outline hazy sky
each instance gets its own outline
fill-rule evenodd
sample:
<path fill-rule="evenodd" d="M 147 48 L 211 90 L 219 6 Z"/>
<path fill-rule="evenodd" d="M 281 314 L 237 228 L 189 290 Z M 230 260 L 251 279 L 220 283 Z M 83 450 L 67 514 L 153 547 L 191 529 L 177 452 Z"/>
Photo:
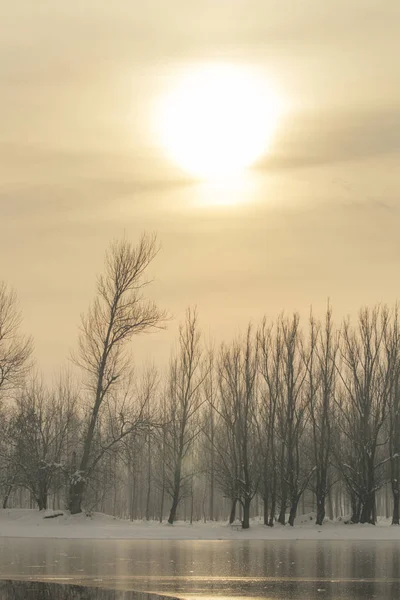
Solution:
<path fill-rule="evenodd" d="M 79 317 L 93 297 L 95 276 L 101 269 L 104 251 L 112 237 L 124 235 L 135 240 L 142 230 L 157 231 L 163 249 L 150 271 L 156 280 L 151 294 L 179 320 L 188 304 L 197 304 L 205 331 L 218 339 L 235 335 L 249 319 L 256 321 L 264 314 L 275 316 L 281 309 L 306 311 L 311 303 L 320 311 L 329 296 L 338 318 L 364 304 L 398 299 L 400 286 L 400 69 L 400 3 L 396 0 L 118 0 L 39 0 L 0 0 L 0 277 L 17 289 L 25 317 L 25 329 L 34 335 L 38 360 L 46 372 L 64 363 L 76 340 Z M 175 85 L 180 75 L 202 64 L 222 61 L 256 69 L 289 101 L 290 109 L 279 124 L 270 152 L 259 161 L 244 189 L 193 181 L 168 160 L 151 131 L 152 111 L 159 96 Z M 167 331 L 134 343 L 139 357 L 165 358 L 176 331 L 175 321 Z M 213 207 L 213 197 L 232 194 L 237 204 Z"/>

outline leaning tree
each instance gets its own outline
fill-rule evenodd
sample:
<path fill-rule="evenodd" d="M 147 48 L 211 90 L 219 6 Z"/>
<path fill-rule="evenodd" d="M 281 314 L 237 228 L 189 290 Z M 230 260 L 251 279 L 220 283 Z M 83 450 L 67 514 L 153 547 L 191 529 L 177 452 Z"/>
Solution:
<path fill-rule="evenodd" d="M 130 358 L 126 348 L 134 335 L 151 331 L 163 325 L 166 315 L 154 303 L 145 299 L 143 293 L 149 282 L 145 276 L 148 267 L 158 252 L 158 246 L 155 237 L 144 234 L 136 246 L 124 240 L 112 244 L 106 255 L 105 272 L 98 278 L 96 296 L 87 314 L 82 317 L 78 346 L 72 360 L 84 371 L 88 397 L 87 419 L 79 452 L 75 459 L 70 478 L 69 493 L 69 508 L 72 514 L 81 512 L 83 499 L 88 480 L 92 471 L 99 462 L 99 456 L 109 451 L 125 437 L 149 425 L 146 421 L 146 407 L 141 405 L 135 410 L 128 404 L 126 391 L 120 395 L 122 399 L 112 437 L 100 445 L 95 445 L 96 429 L 100 420 L 102 411 L 110 399 L 114 404 L 118 388 L 130 372 Z"/>

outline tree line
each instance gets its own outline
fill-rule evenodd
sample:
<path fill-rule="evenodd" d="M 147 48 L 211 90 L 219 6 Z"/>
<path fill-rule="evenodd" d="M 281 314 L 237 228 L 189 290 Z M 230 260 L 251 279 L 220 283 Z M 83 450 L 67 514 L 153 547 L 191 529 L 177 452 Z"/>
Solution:
<path fill-rule="evenodd" d="M 394 525 L 400 522 L 400 335 L 398 307 L 377 306 L 361 309 L 357 319 L 335 324 L 330 304 L 321 320 L 311 313 L 303 325 L 297 313 L 248 325 L 245 333 L 232 341 L 212 346 L 203 341 L 196 308 L 188 309 L 167 369 L 157 369 L 155 365 L 135 371 L 130 350 L 133 337 L 167 326 L 168 314 L 146 298 L 147 270 L 159 250 L 155 236 L 143 235 L 136 245 L 124 241 L 112 243 L 106 255 L 104 271 L 98 278 L 95 298 L 81 320 L 76 349 L 71 358 L 74 367 L 61 373 L 56 382 L 49 387 L 37 373 L 33 359 L 33 341 L 22 333 L 22 319 L 15 293 L 4 282 L 0 286 L 0 485 L 3 507 L 67 508 L 73 515 L 84 510 L 100 510 L 124 517 L 174 521 L 178 518 L 213 520 L 225 518 L 232 524 L 238 516 L 243 528 L 249 528 L 251 516 L 262 514 L 265 525 L 294 523 L 300 506 L 315 509 L 317 523 L 322 525 L 327 512 L 331 518 L 347 514 L 350 523 L 375 523 L 382 506 Z"/>

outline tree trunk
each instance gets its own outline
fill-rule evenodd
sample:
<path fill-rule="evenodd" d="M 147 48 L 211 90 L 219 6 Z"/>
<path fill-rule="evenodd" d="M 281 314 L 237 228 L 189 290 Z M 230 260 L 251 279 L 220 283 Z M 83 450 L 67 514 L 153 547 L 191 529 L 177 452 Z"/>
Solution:
<path fill-rule="evenodd" d="M 82 512 L 82 508 L 81 508 L 84 490 L 85 488 L 85 480 L 81 477 L 76 477 L 77 473 L 77 458 L 76 453 L 74 450 L 72 453 L 71 465 L 70 467 L 72 475 L 69 480 L 68 499 L 68 507 L 72 515 Z"/>
<path fill-rule="evenodd" d="M 332 495 L 332 491 L 331 486 L 328 491 L 328 498 L 327 496 L 328 504 L 328 517 L 332 522 L 334 519 L 334 511 Z"/>
<path fill-rule="evenodd" d="M 245 499 L 243 503 L 243 513 L 242 528 L 247 530 L 250 526 L 250 512 L 251 498 L 247 497 L 245 497 Z"/>
<path fill-rule="evenodd" d="M 191 490 L 190 509 L 190 524 L 193 524 L 194 503 L 194 499 L 193 480 L 193 475 L 192 473 L 191 482 Z"/>
<path fill-rule="evenodd" d="M 43 497 L 38 497 L 37 501 L 38 507 L 40 511 L 42 510 L 46 510 L 47 508 L 47 498 Z"/>
<path fill-rule="evenodd" d="M 165 444 L 166 436 L 166 430 L 164 426 L 163 430 L 162 461 L 162 487 L 161 494 L 160 509 L 160 513 L 159 522 L 162 523 L 164 514 L 164 505 L 166 486 L 166 478 L 165 474 L 166 468 L 165 464 L 166 458 L 166 449 L 165 451 L 166 443 Z M 165 397 L 164 398 L 164 405 L 163 403 L 164 415 L 166 411 Z"/>
<path fill-rule="evenodd" d="M 135 468 L 133 464 L 131 466 L 130 489 L 130 521 L 134 521 L 136 514 L 136 477 Z"/>
<path fill-rule="evenodd" d="M 231 511 L 230 510 L 229 524 L 231 524 L 235 521 L 236 513 L 237 498 L 233 498 L 232 500 Z"/>
<path fill-rule="evenodd" d="M 389 492 L 389 488 L 387 483 L 385 486 L 385 516 L 388 520 L 390 517 L 390 509 Z"/>
<path fill-rule="evenodd" d="M 325 504 L 326 502 L 327 478 L 327 473 L 324 465 L 317 471 L 316 490 L 316 502 L 317 506 L 316 517 L 316 524 L 322 527 L 326 512 Z"/>
<path fill-rule="evenodd" d="M 37 503 L 39 508 L 39 510 L 46 510 L 47 508 L 48 496 L 46 483 L 44 482 L 39 482 L 38 491 Z"/>
<path fill-rule="evenodd" d="M 264 492 L 263 503 L 263 509 L 264 525 L 268 525 L 269 523 L 269 508 L 268 503 L 269 499 L 268 494 L 268 490 L 265 490 Z"/>
<path fill-rule="evenodd" d="M 336 517 L 340 516 L 342 517 L 344 513 L 343 506 L 341 490 L 341 483 L 339 480 L 339 483 L 335 485 L 335 509 Z"/>
<path fill-rule="evenodd" d="M 174 522 L 176 518 L 177 509 L 179 501 L 175 493 L 174 495 L 172 505 L 170 510 L 170 514 L 168 519 L 168 523 L 172 525 Z"/>
<path fill-rule="evenodd" d="M 373 453 L 369 458 L 367 462 L 366 472 L 366 484 L 367 492 L 365 501 L 362 508 L 361 515 L 360 523 L 366 523 L 375 524 L 375 496 L 374 459 Z"/>
<path fill-rule="evenodd" d="M 77 514 L 82 512 L 82 503 L 83 495 L 85 487 L 85 483 L 83 479 L 78 479 L 80 480 L 70 482 L 69 493 L 69 509 L 72 514 Z"/>
<path fill-rule="evenodd" d="M 275 492 L 272 496 L 271 501 L 271 506 L 268 524 L 269 527 L 273 527 L 274 525 L 275 518 L 276 504 L 276 495 Z"/>
<path fill-rule="evenodd" d="M 210 420 L 210 426 L 211 446 L 210 453 L 211 451 L 210 460 L 210 486 L 209 509 L 209 518 L 212 522 L 215 518 L 214 513 L 214 490 L 215 468 L 214 443 L 214 414 L 213 407 L 211 407 Z"/>
<path fill-rule="evenodd" d="M 399 525 L 400 523 L 400 498 L 398 486 L 398 482 L 396 482 L 397 484 L 397 488 L 393 490 L 393 508 L 392 525 Z"/>
<path fill-rule="evenodd" d="M 82 457 L 79 468 L 79 473 L 80 477 L 77 483 L 73 479 L 70 484 L 69 497 L 70 500 L 69 507 L 71 514 L 77 514 L 82 512 L 82 503 L 84 494 L 86 487 L 86 482 L 82 475 L 86 474 L 88 467 L 89 460 L 92 443 L 99 410 L 102 399 L 102 385 L 104 373 L 104 367 L 102 365 L 98 379 L 95 404 L 93 408 L 91 417 L 88 429 L 84 443 L 84 448 Z"/>
<path fill-rule="evenodd" d="M 168 523 L 173 524 L 176 518 L 177 508 L 178 508 L 181 484 L 181 476 L 182 460 L 181 456 L 178 456 L 177 463 L 174 476 L 174 482 L 173 499 L 169 517 L 168 519 Z"/>
<path fill-rule="evenodd" d="M 391 479 L 393 502 L 393 508 L 392 525 L 400 525 L 400 492 L 399 469 L 399 459 L 398 454 L 391 459 Z M 396 427 L 395 433 L 397 433 L 400 427 Z M 397 444 L 395 447 L 397 451 Z"/>
<path fill-rule="evenodd" d="M 283 472 L 281 475 L 281 501 L 280 510 L 278 518 L 278 522 L 282 525 L 286 525 L 286 511 L 287 507 L 288 489 L 288 485 L 286 481 Z M 284 452 L 282 449 L 281 468 L 284 468 Z"/>
<path fill-rule="evenodd" d="M 297 512 L 297 509 L 299 498 L 296 498 L 292 500 L 290 509 L 289 520 L 288 519 L 289 525 L 293 527 Z"/>
<path fill-rule="evenodd" d="M 13 486 L 14 485 L 9 485 L 6 490 L 3 500 L 3 506 L 2 504 L 3 509 L 6 509 L 8 504 L 9 499 Z"/>
<path fill-rule="evenodd" d="M 277 477 L 276 469 L 274 465 L 273 468 L 272 488 L 271 493 L 271 506 L 269 519 L 268 524 L 269 528 L 274 526 L 276 507 Z"/>
<path fill-rule="evenodd" d="M 148 453 L 148 462 L 147 469 L 148 467 L 147 476 L 147 488 L 146 501 L 145 516 L 147 521 L 151 520 L 150 519 L 150 509 L 151 487 L 151 472 L 152 468 L 151 457 L 151 437 L 148 433 L 147 447 Z"/>
<path fill-rule="evenodd" d="M 281 525 L 285 525 L 286 523 L 286 498 L 282 498 L 281 503 L 280 512 L 278 517 L 278 521 Z"/>
<path fill-rule="evenodd" d="M 322 526 L 325 516 L 325 492 L 321 491 L 320 491 L 317 496 L 317 507 L 316 524 Z"/>
<path fill-rule="evenodd" d="M 211 472 L 210 485 L 209 509 L 209 517 L 210 521 L 214 521 L 214 477 L 213 472 Z"/>
<path fill-rule="evenodd" d="M 374 492 L 370 492 L 367 497 L 362 507 L 360 522 L 363 524 L 368 523 L 375 524 L 374 516 L 374 512 L 375 496 Z"/>
<path fill-rule="evenodd" d="M 352 513 L 350 521 L 351 523 L 355 524 L 359 523 L 360 517 L 360 504 L 355 494 L 351 494 L 351 505 Z"/>
<path fill-rule="evenodd" d="M 160 512 L 159 522 L 162 523 L 163 519 L 164 504 L 165 492 L 165 486 L 163 485 L 161 493 Z"/>

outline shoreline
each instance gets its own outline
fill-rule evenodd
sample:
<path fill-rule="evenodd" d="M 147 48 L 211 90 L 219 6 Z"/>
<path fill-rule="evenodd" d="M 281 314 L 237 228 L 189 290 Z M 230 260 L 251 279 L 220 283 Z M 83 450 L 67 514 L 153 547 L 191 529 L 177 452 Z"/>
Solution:
<path fill-rule="evenodd" d="M 389 519 L 380 518 L 376 525 L 346 524 L 342 521 L 326 522 L 321 526 L 314 525 L 312 515 L 302 515 L 296 519 L 294 528 L 288 525 L 284 526 L 278 524 L 271 528 L 264 525 L 261 519 L 252 519 L 250 530 L 242 530 L 239 524 L 229 525 L 225 522 L 197 522 L 191 523 L 178 521 L 173 525 L 156 521 L 128 521 L 97 512 L 88 517 L 83 513 L 73 516 L 65 512 L 60 516 L 45 519 L 58 511 L 40 511 L 33 509 L 1 509 L 0 514 L 0 538 L 55 539 L 109 540 L 151 540 L 166 541 L 170 540 L 205 541 L 259 540 L 270 541 L 309 541 L 321 540 L 328 541 L 400 541 L 400 526 L 392 526 Z"/>

